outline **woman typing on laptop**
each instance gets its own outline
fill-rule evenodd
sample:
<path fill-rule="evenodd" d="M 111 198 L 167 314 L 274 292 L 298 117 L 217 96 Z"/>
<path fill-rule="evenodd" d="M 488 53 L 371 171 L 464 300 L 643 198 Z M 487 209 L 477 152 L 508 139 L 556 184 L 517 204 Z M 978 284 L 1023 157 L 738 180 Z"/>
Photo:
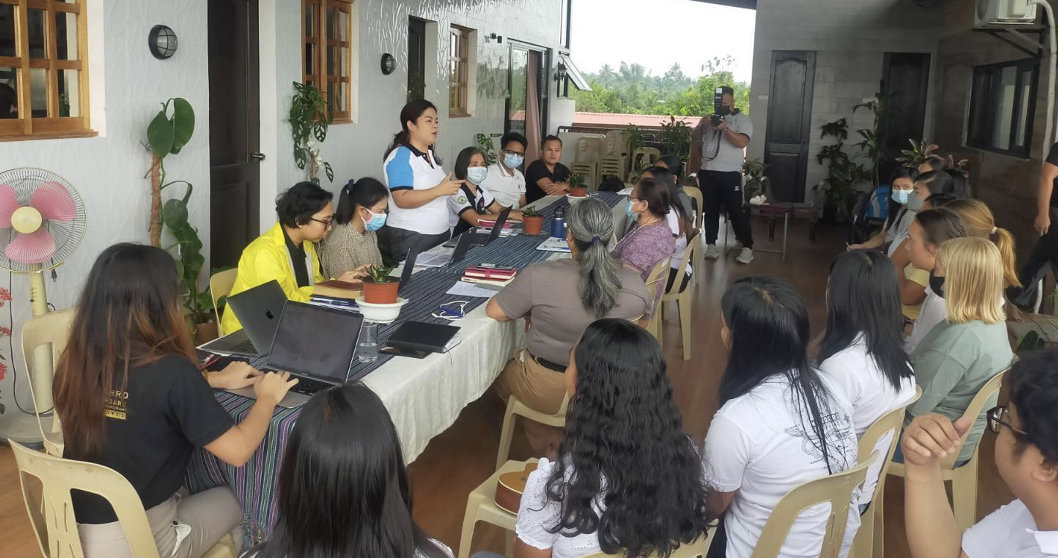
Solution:
<path fill-rule="evenodd" d="M 278 223 L 244 249 L 239 261 L 237 278 L 229 295 L 235 295 L 273 280 L 279 283 L 288 299 L 305 303 L 311 298 L 315 284 L 324 281 L 314 243 L 324 239 L 332 229 L 334 219 L 333 194 L 310 182 L 300 182 L 285 192 L 276 200 Z M 233 311 L 226 309 L 222 318 L 222 331 L 227 334 L 240 330 L 242 326 Z M 338 280 L 353 282 L 365 273 L 356 270 L 343 273 Z"/>
<path fill-rule="evenodd" d="M 116 470 L 130 482 L 140 497 L 161 556 L 198 558 L 229 531 L 237 545 L 241 540 L 242 510 L 229 488 L 215 488 L 191 496 L 178 494 L 193 450 L 201 447 L 235 467 L 243 465 L 263 441 L 275 406 L 296 382 L 286 374 L 262 374 L 243 363 L 232 364 L 219 373 L 200 373 L 184 317 L 175 263 L 170 254 L 158 248 L 133 244 L 117 244 L 104 251 L 95 263 L 80 298 L 67 345 L 55 372 L 54 402 L 62 421 L 66 458 L 98 463 Z M 74 511 L 86 558 L 131 556 L 121 527 L 108 503 L 97 496 L 74 492 Z M 253 385 L 258 398 L 244 420 L 237 424 L 216 400 L 210 387 L 234 389 Z"/>

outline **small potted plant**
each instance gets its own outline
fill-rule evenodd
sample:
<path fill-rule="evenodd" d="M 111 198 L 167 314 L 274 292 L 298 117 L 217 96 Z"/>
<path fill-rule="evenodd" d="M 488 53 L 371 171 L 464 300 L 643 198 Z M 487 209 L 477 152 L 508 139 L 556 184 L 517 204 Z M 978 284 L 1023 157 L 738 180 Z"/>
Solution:
<path fill-rule="evenodd" d="M 579 173 L 572 173 L 569 179 L 569 186 L 570 184 L 569 195 L 572 197 L 582 198 L 587 196 L 588 189 L 585 185 L 585 179 L 583 175 Z"/>
<path fill-rule="evenodd" d="M 532 207 L 527 207 L 522 209 L 522 221 L 524 233 L 527 235 L 534 236 L 540 234 L 543 226 L 543 216 L 539 214 L 538 210 Z"/>
<path fill-rule="evenodd" d="M 372 266 L 366 268 L 369 276 L 363 280 L 363 297 L 366 302 L 376 304 L 392 304 L 398 301 L 399 280 L 395 278 L 390 277 L 390 273 L 395 269 L 395 266 L 386 265 Z"/>

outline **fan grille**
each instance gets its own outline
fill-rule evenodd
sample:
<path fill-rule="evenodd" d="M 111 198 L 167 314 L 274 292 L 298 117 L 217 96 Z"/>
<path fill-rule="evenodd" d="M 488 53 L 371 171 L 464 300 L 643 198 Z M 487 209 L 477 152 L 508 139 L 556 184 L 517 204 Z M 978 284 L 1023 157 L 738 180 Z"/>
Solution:
<path fill-rule="evenodd" d="M 55 252 L 49 260 L 41 264 L 31 264 L 11 260 L 6 254 L 7 247 L 19 234 L 12 228 L 0 228 L 0 268 L 18 272 L 27 272 L 52 269 L 60 265 L 72 255 L 82 240 L 86 229 L 86 213 L 82 198 L 73 186 L 64 178 L 54 172 L 32 167 L 23 167 L 0 172 L 0 185 L 8 185 L 14 189 L 19 205 L 28 205 L 34 191 L 43 184 L 52 183 L 60 186 L 68 191 L 75 204 L 75 216 L 71 221 L 45 220 L 42 227 L 47 229 L 53 236 L 56 248 Z"/>

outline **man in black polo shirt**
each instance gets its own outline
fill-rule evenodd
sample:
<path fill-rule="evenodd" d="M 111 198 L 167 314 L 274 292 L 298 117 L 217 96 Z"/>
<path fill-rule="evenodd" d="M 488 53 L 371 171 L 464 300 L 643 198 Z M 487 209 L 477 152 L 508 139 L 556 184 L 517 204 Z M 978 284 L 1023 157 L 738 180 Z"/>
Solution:
<path fill-rule="evenodd" d="M 1011 286 L 1007 290 L 1007 295 L 1011 302 L 1024 309 L 1032 309 L 1036 304 L 1038 283 L 1045 273 L 1047 264 L 1051 266 L 1053 272 L 1058 276 L 1058 186 L 1058 142 L 1052 146 L 1041 171 L 1038 186 L 1037 205 L 1038 211 L 1033 227 L 1041 236 L 1031 255 L 1023 264 L 1018 277 L 1022 287 Z"/>
<path fill-rule="evenodd" d="M 526 201 L 531 203 L 548 195 L 563 195 L 569 192 L 569 180 L 571 173 L 569 169 L 559 161 L 562 154 L 562 140 L 555 135 L 549 135 L 543 139 L 541 148 L 542 158 L 530 164 L 525 173 L 526 185 Z"/>

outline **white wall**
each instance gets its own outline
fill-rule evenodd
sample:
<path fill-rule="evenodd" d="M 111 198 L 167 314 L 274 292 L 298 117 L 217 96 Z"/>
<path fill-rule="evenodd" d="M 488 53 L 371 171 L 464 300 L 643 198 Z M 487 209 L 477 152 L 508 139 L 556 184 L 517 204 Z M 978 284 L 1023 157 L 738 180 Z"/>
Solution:
<path fill-rule="evenodd" d="M 358 51 L 359 70 L 354 87 L 358 92 L 359 104 L 355 123 L 332 125 L 321 151 L 336 173 L 333 185 L 322 178 L 322 185 L 336 192 L 351 178 L 370 176 L 381 179 L 382 156 L 394 134 L 400 130 L 399 113 L 407 98 L 407 32 L 409 15 L 437 23 L 434 43 L 427 48 L 426 98 L 438 105 L 441 121 L 437 150 L 450 171 L 459 150 L 474 144 L 477 132 L 503 132 L 510 39 L 550 48 L 559 47 L 561 0 L 361 0 L 357 7 L 360 22 Z M 262 115 L 276 115 L 274 122 L 262 122 L 262 149 L 272 164 L 263 168 L 260 219 L 262 230 L 275 223 L 274 200 L 277 194 L 308 175 L 294 165 L 288 113 L 293 81 L 301 79 L 300 30 L 289 22 L 300 21 L 301 0 L 261 0 L 261 59 Z M 471 118 L 448 118 L 448 30 L 453 23 L 476 31 L 477 86 Z M 378 66 L 383 53 L 391 53 L 397 61 L 396 71 L 385 77 Z M 484 42 L 491 32 L 503 37 L 502 44 Z M 555 83 L 548 84 L 553 98 Z M 434 63 L 430 68 L 431 50 Z"/>
<path fill-rule="evenodd" d="M 823 146 L 833 143 L 832 138 L 820 139 L 820 126 L 844 117 L 848 120 L 850 137 L 845 150 L 851 155 L 858 151 L 849 144 L 858 141 L 855 130 L 872 127 L 873 119 L 869 111 L 861 110 L 853 114 L 852 107 L 875 95 L 882 79 L 884 52 L 931 53 L 931 63 L 935 64 L 939 33 L 940 9 L 922 9 L 909 0 L 758 0 L 754 50 L 754 62 L 750 103 L 755 136 L 748 149 L 749 157 L 764 157 L 773 50 L 803 50 L 816 52 L 816 61 L 806 191 L 826 176 L 826 166 L 816 163 L 815 155 Z M 934 85 L 931 71 L 924 136 L 931 138 L 934 106 Z"/>
<path fill-rule="evenodd" d="M 0 170 L 26 166 L 49 169 L 68 179 L 83 196 L 87 214 L 87 234 L 74 256 L 58 269 L 58 281 L 47 280 L 49 300 L 59 309 L 73 305 L 94 260 L 104 248 L 118 241 L 147 242 L 150 183 L 144 176 L 150 166 L 150 157 L 140 143 L 146 140 L 146 128 L 164 100 L 177 96 L 186 98 L 196 110 L 197 126 L 192 140 L 179 155 L 167 157 L 168 178 L 188 180 L 196 186 L 191 205 L 192 220 L 207 246 L 209 242 L 208 196 L 209 174 L 206 0 L 93 0 L 90 4 L 90 56 L 92 68 L 100 67 L 97 58 L 104 58 L 103 75 L 91 74 L 92 93 L 106 90 L 103 95 L 91 97 L 93 128 L 105 131 L 105 136 L 75 139 L 0 142 Z M 170 60 L 156 60 L 147 49 L 148 32 L 155 23 L 169 25 L 179 37 L 179 50 Z M 27 277 L 15 275 L 12 290 L 15 346 L 19 337 L 19 325 L 29 318 L 29 290 Z M 0 352 L 19 370 L 18 400 L 25 408 L 31 404 L 20 356 L 9 354 L 7 343 L 0 343 Z M 12 400 L 12 372 L 10 365 L 5 379 L 0 383 L 1 399 L 9 413 L 18 412 Z M 7 312 L 0 312 L 0 325 L 7 325 Z M 6 278 L 0 272 L 0 284 L 6 287 Z"/>

